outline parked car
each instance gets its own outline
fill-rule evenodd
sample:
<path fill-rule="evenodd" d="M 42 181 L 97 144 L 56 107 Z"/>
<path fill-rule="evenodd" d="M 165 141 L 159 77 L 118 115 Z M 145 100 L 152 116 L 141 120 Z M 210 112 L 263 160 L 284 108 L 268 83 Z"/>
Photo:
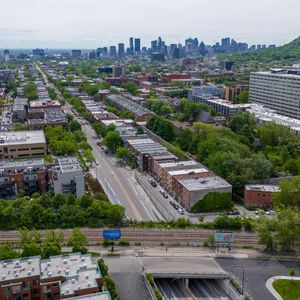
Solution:
<path fill-rule="evenodd" d="M 238 210 L 234 210 L 233 211 L 229 211 L 228 210 L 227 215 L 240 215 L 240 212 Z"/>
<path fill-rule="evenodd" d="M 165 190 L 162 195 L 163 195 L 164 198 L 168 198 L 168 194 Z"/>
<path fill-rule="evenodd" d="M 156 181 L 152 180 L 151 183 L 152 186 L 154 187 L 158 186 L 157 185 Z"/>
<path fill-rule="evenodd" d="M 180 207 L 177 209 L 180 214 L 183 215 L 184 213 L 184 209 Z"/>

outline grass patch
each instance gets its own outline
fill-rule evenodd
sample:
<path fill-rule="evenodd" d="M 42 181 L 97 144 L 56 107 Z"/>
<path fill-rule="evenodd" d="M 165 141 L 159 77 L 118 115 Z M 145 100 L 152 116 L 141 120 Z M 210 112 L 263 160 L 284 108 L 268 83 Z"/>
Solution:
<path fill-rule="evenodd" d="M 276 280 L 273 284 L 274 289 L 279 293 L 284 300 L 299 300 L 300 298 L 300 281 L 293 280 L 295 281 L 290 280 L 280 279 L 281 280 Z"/>

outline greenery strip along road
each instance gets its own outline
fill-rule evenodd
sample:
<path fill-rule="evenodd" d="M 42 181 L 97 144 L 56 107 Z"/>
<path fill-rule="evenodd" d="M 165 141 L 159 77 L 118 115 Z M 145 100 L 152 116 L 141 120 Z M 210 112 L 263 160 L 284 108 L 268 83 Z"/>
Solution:
<path fill-rule="evenodd" d="M 195 230 L 187 229 L 150 229 L 128 228 L 122 228 L 122 239 L 132 242 L 137 242 L 145 244 L 156 244 L 167 243 L 170 245 L 178 245 L 180 244 L 185 245 L 188 243 L 198 245 L 209 240 L 214 235 L 215 231 L 202 229 Z M 247 233 L 240 231 L 236 231 L 235 236 L 235 244 L 239 246 L 258 246 L 258 236 L 253 233 Z M 85 234 L 89 244 L 96 244 L 102 241 L 102 236 L 103 228 L 83 228 L 82 230 Z M 18 244 L 19 240 L 19 235 L 18 231 L 0 231 L 0 242 L 5 243 L 9 242 Z M 67 229 L 63 230 L 65 239 L 67 240 L 71 234 L 71 230 Z M 46 231 L 40 231 L 43 237 Z"/>

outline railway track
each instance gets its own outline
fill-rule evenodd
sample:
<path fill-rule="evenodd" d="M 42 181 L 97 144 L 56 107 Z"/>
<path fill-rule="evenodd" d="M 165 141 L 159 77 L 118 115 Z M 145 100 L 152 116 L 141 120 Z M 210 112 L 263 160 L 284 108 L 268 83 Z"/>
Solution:
<path fill-rule="evenodd" d="M 149 229 L 127 228 L 122 228 L 122 238 L 130 242 L 149 243 L 147 244 L 164 243 L 172 244 L 188 243 L 193 244 L 202 243 L 208 240 L 210 236 L 214 236 L 215 230 L 187 229 L 176 229 L 172 230 L 168 229 Z M 258 245 L 258 236 L 254 233 L 250 233 L 239 231 L 235 231 L 235 244 L 242 246 L 251 245 Z M 102 235 L 103 229 L 91 228 L 84 228 L 82 229 L 91 245 L 99 243 L 103 240 Z M 0 231 L 0 242 L 1 244 L 9 242 L 10 243 L 18 244 L 19 240 L 19 235 L 18 231 Z M 66 242 L 71 233 L 71 229 L 67 229 L 63 231 Z M 42 229 L 40 232 L 43 238 L 45 232 Z"/>

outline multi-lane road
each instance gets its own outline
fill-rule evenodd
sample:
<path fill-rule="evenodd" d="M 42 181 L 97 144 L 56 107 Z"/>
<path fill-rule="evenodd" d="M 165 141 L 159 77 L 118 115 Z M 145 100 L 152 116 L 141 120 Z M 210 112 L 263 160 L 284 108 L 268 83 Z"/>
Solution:
<path fill-rule="evenodd" d="M 136 182 L 134 171 L 121 167 L 118 164 L 114 157 L 107 155 L 97 144 L 100 140 L 88 122 L 84 121 L 84 125 L 82 125 L 82 129 L 87 137 L 88 143 L 92 146 L 94 159 L 97 164 L 93 164 L 91 171 L 92 175 L 97 178 L 104 190 L 110 201 L 115 204 L 119 204 L 125 207 L 126 212 L 126 216 L 130 219 L 141 221 L 144 220 L 151 220 L 155 221 L 164 220 L 163 217 L 153 204 L 150 199 L 140 185 Z M 63 97 L 53 84 L 50 83 L 46 75 L 40 67 L 36 65 L 42 76 L 46 85 L 52 88 L 54 88 L 60 99 L 63 99 Z M 80 119 L 73 113 L 73 109 L 70 104 L 66 103 L 64 107 L 65 112 L 73 115 L 76 120 L 82 123 L 84 119 Z"/>

